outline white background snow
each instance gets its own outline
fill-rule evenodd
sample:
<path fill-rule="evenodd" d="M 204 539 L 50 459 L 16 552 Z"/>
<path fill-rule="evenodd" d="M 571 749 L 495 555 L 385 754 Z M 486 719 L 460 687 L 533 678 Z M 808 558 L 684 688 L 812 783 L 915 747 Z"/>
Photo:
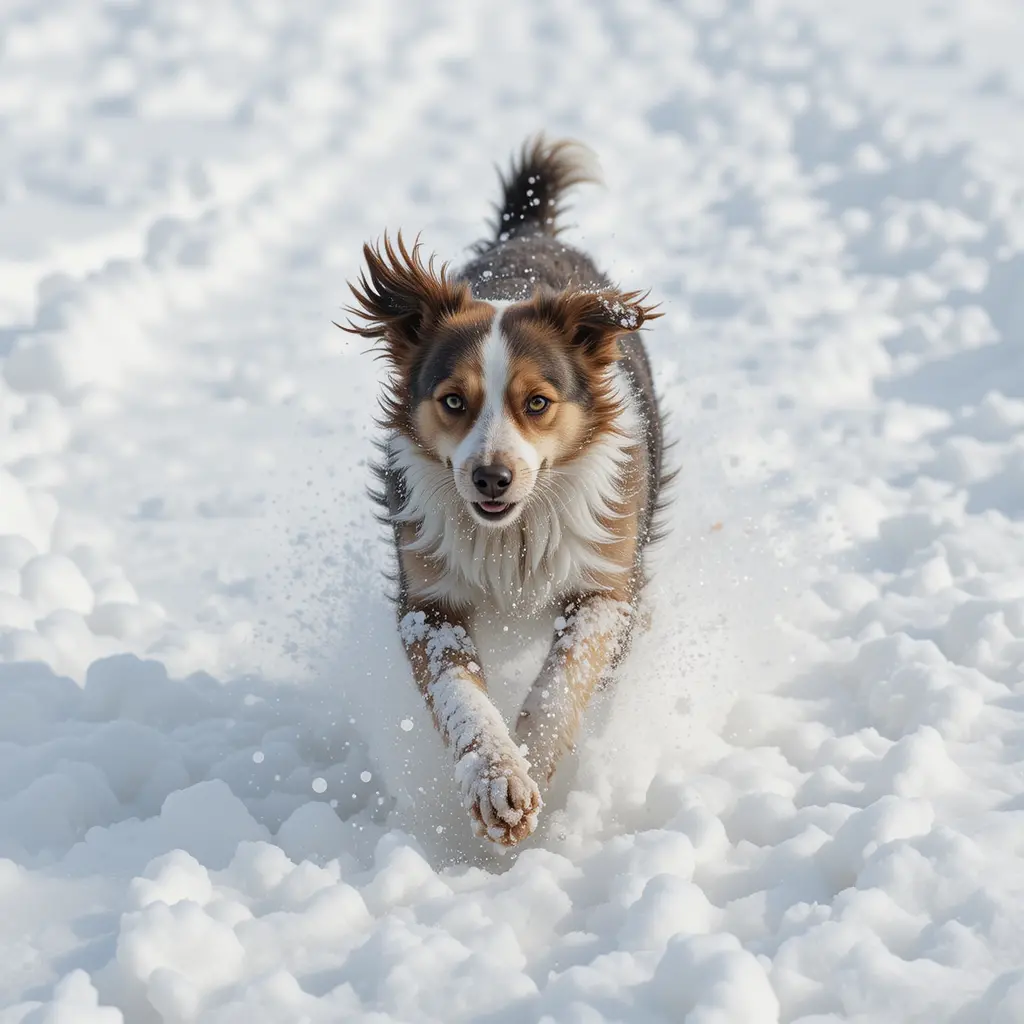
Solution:
<path fill-rule="evenodd" d="M 5 1024 L 404 1022 L 1015 1024 L 1024 1019 L 1024 11 L 1018 0 L 758 0 L 338 3 L 261 0 L 8 0 L 0 6 L 0 1023 Z M 409 803 L 445 799 L 448 769 L 407 675 L 381 576 L 388 553 L 365 496 L 378 365 L 334 326 L 365 240 L 401 226 L 456 260 L 479 234 L 496 186 L 492 165 L 537 128 L 586 140 L 601 156 L 608 188 L 579 193 L 570 234 L 629 288 L 651 288 L 666 314 L 647 335 L 681 464 L 671 536 L 652 557 L 651 618 L 528 845 L 503 859 L 472 838 L 460 815 L 440 834 Z"/>

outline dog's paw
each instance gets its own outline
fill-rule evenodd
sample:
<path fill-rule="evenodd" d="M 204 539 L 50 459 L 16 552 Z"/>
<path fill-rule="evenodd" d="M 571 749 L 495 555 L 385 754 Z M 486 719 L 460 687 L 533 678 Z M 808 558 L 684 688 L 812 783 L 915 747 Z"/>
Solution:
<path fill-rule="evenodd" d="M 515 748 L 503 751 L 470 751 L 458 762 L 456 772 L 465 805 L 472 816 L 477 834 L 505 846 L 514 846 L 534 831 L 542 802 L 538 787 L 530 777 L 528 764 Z"/>

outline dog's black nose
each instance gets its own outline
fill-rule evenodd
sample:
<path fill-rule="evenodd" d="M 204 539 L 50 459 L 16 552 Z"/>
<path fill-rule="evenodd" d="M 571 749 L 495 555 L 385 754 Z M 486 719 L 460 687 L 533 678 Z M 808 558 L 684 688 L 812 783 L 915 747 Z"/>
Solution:
<path fill-rule="evenodd" d="M 513 473 L 508 467 L 498 464 L 477 467 L 472 474 L 472 481 L 477 490 L 485 497 L 494 499 L 499 497 L 506 491 L 513 481 Z"/>

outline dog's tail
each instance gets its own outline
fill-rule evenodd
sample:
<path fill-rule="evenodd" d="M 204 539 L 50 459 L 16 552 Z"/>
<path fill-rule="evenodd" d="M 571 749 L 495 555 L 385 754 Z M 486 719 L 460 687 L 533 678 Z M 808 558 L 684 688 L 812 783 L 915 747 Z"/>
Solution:
<path fill-rule="evenodd" d="M 511 237 L 532 234 L 557 235 L 560 229 L 558 219 L 564 211 L 563 200 L 565 193 L 574 186 L 586 182 L 601 182 L 600 171 L 594 153 L 581 143 L 570 140 L 548 141 L 540 134 L 525 142 L 519 154 L 513 158 L 508 174 L 499 173 L 502 187 L 502 199 L 496 210 L 493 239 L 483 244 L 487 247 Z"/>

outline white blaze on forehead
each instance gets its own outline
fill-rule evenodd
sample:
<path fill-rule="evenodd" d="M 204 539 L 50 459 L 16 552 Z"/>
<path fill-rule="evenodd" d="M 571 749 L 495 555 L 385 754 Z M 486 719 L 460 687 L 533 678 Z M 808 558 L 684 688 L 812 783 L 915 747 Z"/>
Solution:
<path fill-rule="evenodd" d="M 507 409 L 506 396 L 510 380 L 511 359 L 508 342 L 500 327 L 508 302 L 493 302 L 496 312 L 481 350 L 484 399 L 481 409 L 471 430 L 455 450 L 453 462 L 456 472 L 499 462 L 513 468 L 516 462 L 524 463 L 531 470 L 537 470 L 540 461 L 535 450 L 520 433 Z"/>
<path fill-rule="evenodd" d="M 494 453 L 494 442 L 502 427 L 502 422 L 506 419 L 505 396 L 509 382 L 510 359 L 507 342 L 501 330 L 505 309 L 501 306 L 492 321 L 491 329 L 484 341 L 481 357 L 483 376 L 484 402 L 475 427 L 482 428 L 483 440 L 483 453 L 489 455 Z"/>

